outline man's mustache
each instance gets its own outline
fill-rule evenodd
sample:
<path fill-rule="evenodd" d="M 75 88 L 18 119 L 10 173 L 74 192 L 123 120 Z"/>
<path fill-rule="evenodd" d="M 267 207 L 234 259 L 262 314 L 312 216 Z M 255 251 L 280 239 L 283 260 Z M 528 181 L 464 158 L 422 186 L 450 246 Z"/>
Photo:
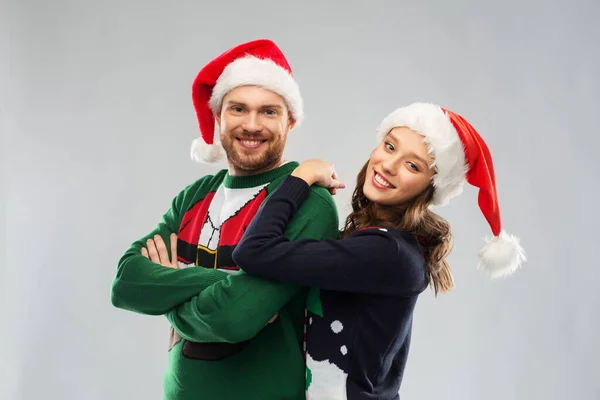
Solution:
<path fill-rule="evenodd" d="M 243 139 L 262 140 L 267 140 L 268 136 L 261 133 L 257 133 L 245 131 L 243 131 L 238 137 L 238 138 Z"/>

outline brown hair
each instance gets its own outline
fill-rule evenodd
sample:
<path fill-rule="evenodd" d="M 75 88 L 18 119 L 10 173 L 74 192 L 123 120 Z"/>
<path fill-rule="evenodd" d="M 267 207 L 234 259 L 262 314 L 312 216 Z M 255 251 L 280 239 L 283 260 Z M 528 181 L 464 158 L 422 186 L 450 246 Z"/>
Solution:
<path fill-rule="evenodd" d="M 455 286 L 449 265 L 445 258 L 451 251 L 453 244 L 453 237 L 451 233 L 449 223 L 441 217 L 428 209 L 433 197 L 434 191 L 433 183 L 414 199 L 405 205 L 401 206 L 388 206 L 376 205 L 367 199 L 363 192 L 363 186 L 365 182 L 368 161 L 362 168 L 357 177 L 356 186 L 351 201 L 352 211 L 346 219 L 342 236 L 346 237 L 357 230 L 371 226 L 390 226 L 397 230 L 413 234 L 418 239 L 422 253 L 428 266 L 427 275 L 429 285 L 433 287 L 436 297 L 440 291 L 445 294 Z M 376 206 L 380 212 L 376 213 Z"/>

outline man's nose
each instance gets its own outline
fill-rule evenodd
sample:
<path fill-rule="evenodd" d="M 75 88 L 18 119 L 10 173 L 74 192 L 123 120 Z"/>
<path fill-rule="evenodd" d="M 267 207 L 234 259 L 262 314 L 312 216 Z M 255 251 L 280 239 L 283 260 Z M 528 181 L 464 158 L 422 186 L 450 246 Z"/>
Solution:
<path fill-rule="evenodd" d="M 263 128 L 262 124 L 257 113 L 253 112 L 249 112 L 251 113 L 248 113 L 243 125 L 242 124 L 242 128 L 246 131 L 251 133 L 260 132 Z"/>

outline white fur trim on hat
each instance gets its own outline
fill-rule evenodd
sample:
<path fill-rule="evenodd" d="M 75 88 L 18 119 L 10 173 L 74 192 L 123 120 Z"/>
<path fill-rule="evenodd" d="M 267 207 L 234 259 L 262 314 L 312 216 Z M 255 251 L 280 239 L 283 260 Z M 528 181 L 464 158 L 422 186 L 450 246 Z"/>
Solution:
<path fill-rule="evenodd" d="M 524 249 L 520 246 L 518 236 L 510 235 L 502 230 L 498 237 L 486 238 L 486 244 L 480 250 L 478 255 L 479 263 L 479 267 L 484 269 L 493 278 L 497 278 L 509 276 L 517 270 L 526 259 Z"/>
<path fill-rule="evenodd" d="M 220 142 L 216 141 L 212 144 L 208 144 L 200 137 L 193 140 L 190 153 L 192 159 L 199 163 L 213 163 L 222 160 L 225 156 L 225 152 Z"/>
<path fill-rule="evenodd" d="M 252 56 L 248 56 L 238 59 L 232 62 L 225 68 L 217 81 L 212 93 L 209 104 L 213 114 L 218 115 L 221 107 L 223 98 L 228 92 L 237 87 L 247 85 L 252 85 L 259 86 L 274 92 L 282 96 L 285 100 L 292 116 L 296 122 L 297 127 L 304 119 L 303 102 L 298 84 L 289 72 L 271 60 L 267 59 L 262 59 Z"/>
<path fill-rule="evenodd" d="M 436 168 L 436 173 L 433 178 L 435 190 L 432 202 L 433 206 L 441 206 L 447 204 L 449 200 L 462 192 L 468 169 L 465 159 L 464 147 L 460 138 L 450 119 L 439 106 L 427 103 L 414 103 L 405 107 L 400 108 L 392 112 L 383 120 L 378 129 L 377 138 L 379 142 L 395 127 L 406 127 L 423 135 L 428 147 L 430 155 L 435 159 L 432 166 Z"/>

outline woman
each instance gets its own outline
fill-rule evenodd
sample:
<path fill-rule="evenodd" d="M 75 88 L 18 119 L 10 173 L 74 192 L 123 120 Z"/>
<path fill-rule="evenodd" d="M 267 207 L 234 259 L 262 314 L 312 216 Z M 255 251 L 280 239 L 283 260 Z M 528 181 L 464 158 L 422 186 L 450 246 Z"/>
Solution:
<path fill-rule="evenodd" d="M 309 186 L 315 184 L 327 187 L 334 191 L 345 186 L 337 180 L 332 164 L 315 159 L 301 164 L 279 187 L 265 203 L 249 227 L 233 254 L 234 260 L 248 274 L 314 288 L 307 303 L 307 399 L 397 399 L 410 345 L 413 312 L 418 296 L 430 285 L 436 294 L 449 291 L 453 286 L 452 274 L 446 259 L 451 249 L 452 237 L 448 223 L 430 210 L 429 206 L 446 204 L 449 199 L 459 194 L 465 181 L 479 188 L 479 205 L 494 234 L 479 254 L 479 263 L 495 277 L 505 276 L 515 271 L 526 258 L 517 238 L 502 232 L 491 156 L 485 142 L 463 117 L 433 104 L 416 103 L 396 110 L 384 119 L 378 131 L 379 144 L 359 173 L 352 199 L 353 212 L 348 216 L 339 240 L 302 240 L 291 242 L 283 236 L 286 225 L 309 191 Z"/>

